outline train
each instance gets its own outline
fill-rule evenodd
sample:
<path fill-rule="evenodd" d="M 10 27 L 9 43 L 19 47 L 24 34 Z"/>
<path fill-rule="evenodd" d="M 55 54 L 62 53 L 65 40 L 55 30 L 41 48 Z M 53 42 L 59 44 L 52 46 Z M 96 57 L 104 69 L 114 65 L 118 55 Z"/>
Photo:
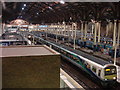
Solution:
<path fill-rule="evenodd" d="M 0 40 L 0 46 L 5 46 L 18 45 L 27 45 L 27 41 L 23 41 L 15 40 Z"/>
<path fill-rule="evenodd" d="M 43 42 L 45 44 L 58 52 L 62 54 L 61 55 L 65 58 L 70 62 L 74 64 L 84 71 L 87 74 L 95 80 L 93 81 L 98 81 L 96 82 L 105 87 L 107 86 L 110 86 L 115 84 L 117 79 L 117 69 L 116 65 L 115 65 L 111 62 L 106 61 L 106 62 L 102 60 L 100 61 L 92 59 L 92 60 L 89 59 L 84 57 L 81 55 L 75 53 L 71 51 L 60 46 L 45 40 L 44 39 L 37 36 L 34 36 L 35 39 L 37 39 L 37 41 Z"/>
<path fill-rule="evenodd" d="M 75 41 L 76 45 L 80 46 L 81 47 L 87 48 L 93 50 L 95 53 L 95 51 L 99 51 L 103 52 L 104 48 L 107 52 L 105 52 L 113 58 L 114 56 L 114 51 L 112 46 L 112 42 L 113 41 L 109 40 L 108 41 L 102 38 L 101 37 L 101 42 L 96 44 L 95 46 L 94 43 L 94 42 L 89 40 L 83 41 L 79 39 L 76 39 Z M 66 36 L 61 35 L 57 35 L 57 39 L 60 40 L 64 40 L 64 42 L 68 42 L 72 44 L 74 43 L 74 40 L 70 38 L 69 38 Z M 56 35 L 55 34 L 47 33 L 47 37 L 53 38 L 56 39 Z M 117 49 L 117 52 L 116 57 L 120 57 L 120 49 Z M 44 32 L 40 32 L 43 34 L 41 35 L 46 35 L 46 33 Z"/>
<path fill-rule="evenodd" d="M 5 34 L 4 32 L 0 38 L 0 46 L 5 46 L 18 45 L 28 45 L 28 43 L 24 38 L 23 36 L 18 33 L 14 32 L 6 32 Z"/>

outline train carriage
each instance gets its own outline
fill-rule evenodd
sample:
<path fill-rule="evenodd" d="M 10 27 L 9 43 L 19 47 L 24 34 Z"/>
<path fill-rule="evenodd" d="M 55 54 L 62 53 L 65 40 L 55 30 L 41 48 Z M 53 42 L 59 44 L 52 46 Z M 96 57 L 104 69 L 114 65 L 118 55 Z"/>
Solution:
<path fill-rule="evenodd" d="M 105 62 L 101 61 L 93 60 L 88 59 L 82 56 L 70 51 L 66 49 L 56 45 L 50 42 L 46 41 L 43 39 L 41 39 L 41 41 L 52 48 L 61 53 L 62 56 L 66 58 L 71 62 L 78 66 L 79 67 L 84 71 L 91 77 L 96 81 L 102 85 L 105 86 L 110 86 L 115 83 L 116 83 L 117 75 L 117 69 L 115 65 L 110 62 Z"/>

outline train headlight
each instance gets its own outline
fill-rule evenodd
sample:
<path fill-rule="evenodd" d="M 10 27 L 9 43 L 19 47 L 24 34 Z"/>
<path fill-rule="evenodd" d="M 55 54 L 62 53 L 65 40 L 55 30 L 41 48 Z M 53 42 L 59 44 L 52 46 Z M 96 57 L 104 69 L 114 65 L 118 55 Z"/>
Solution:
<path fill-rule="evenodd" d="M 107 80 L 106 78 L 105 80 Z"/>
<path fill-rule="evenodd" d="M 113 79 L 116 79 L 116 77 L 113 77 Z"/>

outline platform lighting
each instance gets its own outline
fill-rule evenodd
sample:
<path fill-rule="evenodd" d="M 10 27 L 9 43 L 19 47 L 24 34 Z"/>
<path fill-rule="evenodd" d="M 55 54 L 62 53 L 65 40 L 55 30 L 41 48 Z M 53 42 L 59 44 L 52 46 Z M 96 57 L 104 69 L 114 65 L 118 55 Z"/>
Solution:
<path fill-rule="evenodd" d="M 24 10 L 24 8 L 21 9 Z"/>
<path fill-rule="evenodd" d="M 61 4 L 65 4 L 65 1 L 61 0 L 60 1 Z"/>
<path fill-rule="evenodd" d="M 92 18 L 91 21 L 92 23 L 96 23 L 95 22 Z"/>
<path fill-rule="evenodd" d="M 52 10 L 52 7 L 50 7 L 48 8 Z"/>
<path fill-rule="evenodd" d="M 24 4 L 24 7 L 26 7 L 26 4 Z"/>

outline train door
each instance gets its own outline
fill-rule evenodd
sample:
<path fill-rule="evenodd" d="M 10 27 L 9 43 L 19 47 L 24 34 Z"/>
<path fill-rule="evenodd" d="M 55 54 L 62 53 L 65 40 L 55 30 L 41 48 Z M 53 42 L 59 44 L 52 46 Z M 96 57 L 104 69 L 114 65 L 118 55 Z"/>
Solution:
<path fill-rule="evenodd" d="M 101 74 L 101 70 L 98 71 L 98 76 L 102 75 Z"/>

